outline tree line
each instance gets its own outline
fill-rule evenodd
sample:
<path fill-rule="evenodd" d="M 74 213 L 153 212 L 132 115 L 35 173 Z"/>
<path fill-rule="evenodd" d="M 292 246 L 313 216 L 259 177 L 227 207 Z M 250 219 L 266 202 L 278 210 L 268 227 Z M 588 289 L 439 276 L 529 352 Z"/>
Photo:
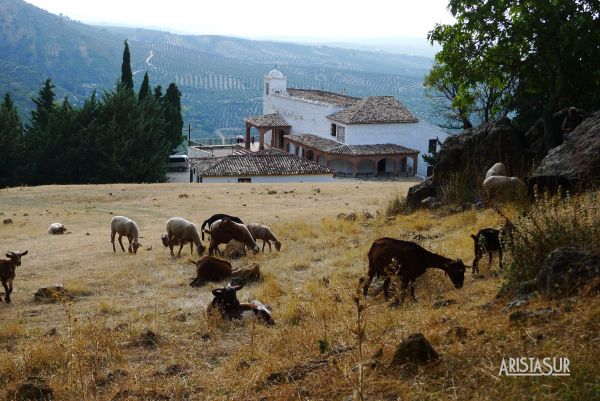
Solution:
<path fill-rule="evenodd" d="M 600 58 L 600 2 L 579 0 L 449 0 L 448 9 L 457 21 L 452 24 L 438 24 L 428 35 L 429 42 L 441 44 L 442 50 L 435 56 L 435 64 L 425 79 L 425 86 L 430 89 L 446 119 L 448 128 L 466 129 L 483 122 L 488 122 L 502 116 L 511 115 L 516 123 L 526 129 L 538 119 L 543 118 L 547 150 L 559 144 L 561 138 L 552 121 L 553 113 L 570 105 L 593 111 L 600 107 L 600 75 L 598 65 Z"/>
<path fill-rule="evenodd" d="M 72 105 L 66 97 L 58 103 L 51 79 L 47 79 L 34 100 L 35 107 L 28 122 L 23 122 L 8 92 L 0 104 L 0 186 L 58 184 L 162 182 L 166 181 L 166 164 L 169 156 L 182 142 L 181 94 L 175 84 L 171 83 L 164 94 L 160 85 L 152 89 L 146 72 L 138 93 L 135 93 L 128 44 L 125 40 L 121 76 L 113 90 L 104 92 L 100 97 L 95 91 L 79 108 Z"/>

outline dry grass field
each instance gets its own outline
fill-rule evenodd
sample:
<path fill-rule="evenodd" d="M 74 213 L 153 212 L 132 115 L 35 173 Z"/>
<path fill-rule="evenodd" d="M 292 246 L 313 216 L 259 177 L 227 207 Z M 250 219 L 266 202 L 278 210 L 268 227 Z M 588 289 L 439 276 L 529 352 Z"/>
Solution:
<path fill-rule="evenodd" d="M 600 312 L 598 296 L 561 301 L 534 300 L 526 308 L 555 307 L 551 321 L 525 325 L 510 325 L 504 302 L 493 302 L 501 281 L 483 258 L 480 265 L 484 278 L 474 278 L 467 272 L 463 289 L 456 290 L 442 271 L 429 271 L 417 281 L 417 302 L 394 308 L 380 295 L 362 299 L 365 335 L 361 345 L 353 333 L 357 321 L 356 286 L 367 267 L 366 253 L 374 239 L 384 236 L 416 240 L 429 250 L 471 263 L 474 245 L 469 235 L 484 227 L 500 225 L 500 217 L 491 210 L 443 215 L 425 211 L 389 219 L 377 214 L 393 196 L 405 194 L 411 183 L 345 181 L 332 184 L 213 185 L 175 184 L 143 185 L 61 186 L 0 189 L 0 220 L 11 218 L 13 225 L 0 225 L 0 251 L 29 250 L 17 271 L 11 305 L 0 303 L 0 398 L 11 400 L 18 384 L 31 376 L 42 377 L 53 390 L 56 400 L 351 400 L 358 378 L 359 347 L 367 364 L 363 395 L 364 400 L 589 400 L 600 397 L 600 361 L 593 351 L 599 350 Z M 213 289 L 227 282 L 193 288 L 188 285 L 196 270 L 188 261 L 190 246 L 185 247 L 180 258 L 171 258 L 159 239 L 168 218 L 179 215 L 199 225 L 213 213 L 226 213 L 269 225 L 282 243 L 282 252 L 260 253 L 233 262 L 235 268 L 258 262 L 264 277 L 261 282 L 247 285 L 237 294 L 242 302 L 257 299 L 271 306 L 276 326 L 270 327 L 248 321 L 224 321 L 205 312 Z M 498 375 L 502 357 L 569 357 L 571 377 L 506 377 Z M 389 367 L 396 345 L 410 334 L 422 332 L 442 357 L 438 361 L 411 371 Z M 126 215 L 139 223 L 142 247 L 136 255 L 111 251 L 109 223 L 112 215 Z M 71 302 L 37 303 L 32 296 L 38 288 L 61 284 L 76 297 Z M 152 348 L 139 343 L 140 334 L 146 327 L 158 335 L 158 345 Z M 61 222 L 73 233 L 62 236 L 49 236 L 46 230 L 52 222 Z M 432 308 L 433 301 L 452 298 L 456 303 L 444 308 Z M 337 214 L 357 212 L 357 221 L 337 220 Z M 467 328 L 466 338 L 455 335 L 457 326 Z M 362 218 L 362 211 L 370 211 L 376 218 Z"/>

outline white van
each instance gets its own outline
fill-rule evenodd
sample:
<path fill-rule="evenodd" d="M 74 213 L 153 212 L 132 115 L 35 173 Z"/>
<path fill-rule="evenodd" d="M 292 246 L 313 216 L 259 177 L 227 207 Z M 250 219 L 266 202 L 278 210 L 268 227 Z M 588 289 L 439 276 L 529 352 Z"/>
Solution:
<path fill-rule="evenodd" d="M 171 155 L 169 156 L 168 169 L 170 171 L 178 171 L 182 172 L 188 169 L 189 165 L 188 156 L 186 155 Z"/>

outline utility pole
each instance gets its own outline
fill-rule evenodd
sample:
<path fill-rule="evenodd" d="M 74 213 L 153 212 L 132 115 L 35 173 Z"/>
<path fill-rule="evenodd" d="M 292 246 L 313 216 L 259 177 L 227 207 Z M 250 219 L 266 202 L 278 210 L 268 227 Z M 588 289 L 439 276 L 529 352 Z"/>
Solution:
<path fill-rule="evenodd" d="M 188 146 L 192 145 L 191 144 L 191 131 L 195 130 L 191 128 L 191 124 L 189 124 L 188 127 L 187 132 L 188 130 Z"/>

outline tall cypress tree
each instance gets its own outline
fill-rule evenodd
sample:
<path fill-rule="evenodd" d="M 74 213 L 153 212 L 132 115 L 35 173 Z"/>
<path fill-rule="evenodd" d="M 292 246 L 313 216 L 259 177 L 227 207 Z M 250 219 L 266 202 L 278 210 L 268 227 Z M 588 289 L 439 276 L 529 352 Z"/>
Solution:
<path fill-rule="evenodd" d="M 154 90 L 154 96 L 155 100 L 160 101 L 162 98 L 163 94 L 162 90 L 162 86 L 161 85 L 157 85 Z"/>
<path fill-rule="evenodd" d="M 37 98 L 33 99 L 36 108 L 32 111 L 29 125 L 27 127 L 24 144 L 24 151 L 27 162 L 23 167 L 25 181 L 29 184 L 36 184 L 45 183 L 46 174 L 48 170 L 45 158 L 51 151 L 54 139 L 50 131 L 50 121 L 56 108 L 54 86 L 51 79 L 47 79 L 40 90 Z"/>
<path fill-rule="evenodd" d="M 174 151 L 181 143 L 183 139 L 182 131 L 183 127 L 183 119 L 181 115 L 181 93 L 178 89 L 175 83 L 171 83 L 169 86 L 163 99 L 165 119 L 167 125 L 166 132 L 171 147 L 171 151 Z"/>
<path fill-rule="evenodd" d="M 0 187 L 8 186 L 12 186 L 18 183 L 17 173 L 20 163 L 23 159 L 19 147 L 22 136 L 22 125 L 17 111 L 9 93 L 6 93 L 3 101 L 0 105 Z"/>
<path fill-rule="evenodd" d="M 152 95 L 149 83 L 148 72 L 146 71 L 144 78 L 139 91 L 138 98 L 139 101 L 142 102 L 148 97 Z"/>
<path fill-rule="evenodd" d="M 133 92 L 134 83 L 133 82 L 133 76 L 131 68 L 130 52 L 127 39 L 124 42 L 124 48 L 122 65 L 121 70 L 121 81 L 120 81 L 123 86 Z"/>

